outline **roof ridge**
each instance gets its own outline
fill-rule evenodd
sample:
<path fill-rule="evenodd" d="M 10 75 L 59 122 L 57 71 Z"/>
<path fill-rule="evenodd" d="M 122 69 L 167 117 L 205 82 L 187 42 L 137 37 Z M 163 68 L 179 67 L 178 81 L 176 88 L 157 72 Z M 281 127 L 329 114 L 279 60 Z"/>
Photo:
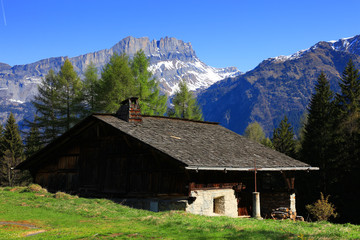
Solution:
<path fill-rule="evenodd" d="M 190 122 L 203 123 L 208 124 L 219 125 L 219 122 L 215 122 L 205 121 L 189 119 L 184 118 L 172 117 L 163 116 L 153 115 L 142 115 L 142 117 L 149 118 L 159 118 L 173 120 L 177 120 Z"/>

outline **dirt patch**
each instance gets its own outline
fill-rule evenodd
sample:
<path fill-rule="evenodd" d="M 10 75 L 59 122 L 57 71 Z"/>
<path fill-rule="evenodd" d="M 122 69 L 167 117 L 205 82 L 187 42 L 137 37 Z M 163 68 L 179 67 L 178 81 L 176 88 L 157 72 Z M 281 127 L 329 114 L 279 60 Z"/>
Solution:
<path fill-rule="evenodd" d="M 45 230 L 37 230 L 39 231 L 34 231 L 28 232 L 23 236 L 26 237 L 32 236 L 45 232 Z"/>
<path fill-rule="evenodd" d="M 29 228 L 25 226 L 16 225 L 12 224 L 2 224 L 1 226 L 0 224 L 0 229 L 4 231 L 9 231 L 24 230 L 28 230 Z"/>
<path fill-rule="evenodd" d="M 113 233 L 115 234 L 111 234 L 110 237 L 115 237 L 123 235 L 125 233 Z"/>
<path fill-rule="evenodd" d="M 137 237 L 143 238 L 143 236 L 137 233 L 133 233 L 135 234 L 131 234 L 127 235 L 127 237 L 134 238 L 139 238 Z"/>
<path fill-rule="evenodd" d="M 10 231 L 11 230 L 19 229 L 18 230 L 23 229 L 21 230 L 34 229 L 39 229 L 39 230 L 36 230 L 28 232 L 23 235 L 23 237 L 32 236 L 41 233 L 45 232 L 45 230 L 40 230 L 37 226 L 34 225 L 25 221 L 12 222 L 8 221 L 0 221 L 0 227 L 3 226 L 8 227 Z"/>
<path fill-rule="evenodd" d="M 0 225 L 12 225 L 24 227 L 30 229 L 34 229 L 38 228 L 37 226 L 30 224 L 24 221 L 20 222 L 14 222 L 6 221 L 2 221 L 1 220 Z"/>

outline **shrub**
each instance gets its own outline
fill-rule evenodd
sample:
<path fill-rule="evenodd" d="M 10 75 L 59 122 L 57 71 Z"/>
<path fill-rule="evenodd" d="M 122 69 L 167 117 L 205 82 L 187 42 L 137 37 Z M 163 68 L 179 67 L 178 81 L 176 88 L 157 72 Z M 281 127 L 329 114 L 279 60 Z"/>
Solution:
<path fill-rule="evenodd" d="M 36 184 L 30 184 L 26 189 L 25 191 L 31 192 L 40 193 L 44 194 L 48 192 L 47 189 L 41 187 L 40 185 Z"/>
<path fill-rule="evenodd" d="M 332 215 L 335 219 L 336 218 L 338 214 L 334 211 L 336 210 L 333 204 L 329 202 L 328 201 L 328 200 L 330 196 L 328 195 L 325 199 L 323 193 L 321 193 L 320 199 L 311 205 L 306 205 L 306 207 L 307 211 L 319 221 L 327 221 Z"/>
<path fill-rule="evenodd" d="M 78 198 L 78 196 L 73 196 L 69 194 L 62 192 L 56 192 L 54 196 L 54 198 L 59 199 L 71 199 Z"/>

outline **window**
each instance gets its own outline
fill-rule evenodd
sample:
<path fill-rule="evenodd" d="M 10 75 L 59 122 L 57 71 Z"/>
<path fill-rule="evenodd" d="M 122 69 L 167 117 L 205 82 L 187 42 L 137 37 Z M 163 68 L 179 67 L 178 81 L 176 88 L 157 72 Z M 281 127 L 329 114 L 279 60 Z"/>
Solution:
<path fill-rule="evenodd" d="M 224 196 L 219 197 L 215 198 L 213 200 L 213 212 L 219 214 L 225 214 L 225 200 Z"/>

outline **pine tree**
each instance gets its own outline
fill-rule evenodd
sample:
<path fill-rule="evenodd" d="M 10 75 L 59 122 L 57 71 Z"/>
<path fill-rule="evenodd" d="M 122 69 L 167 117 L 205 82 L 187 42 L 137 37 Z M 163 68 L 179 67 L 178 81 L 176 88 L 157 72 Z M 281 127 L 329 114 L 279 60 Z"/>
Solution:
<path fill-rule="evenodd" d="M 36 125 L 33 125 L 30 129 L 25 140 L 26 145 L 25 146 L 24 152 L 26 157 L 29 157 L 42 148 L 42 146 L 41 135 L 39 129 Z M 37 116 L 34 117 L 36 123 Z"/>
<path fill-rule="evenodd" d="M 308 108 L 308 117 L 305 126 L 301 152 L 301 159 L 312 166 L 316 166 L 320 167 L 320 174 L 321 178 L 320 191 L 326 193 L 327 191 L 328 179 L 331 155 L 331 145 L 333 134 L 333 124 L 334 106 L 333 102 L 334 94 L 331 90 L 329 81 L 326 78 L 325 74 L 322 72 L 318 78 L 318 80 L 315 86 L 315 91 L 310 101 Z"/>
<path fill-rule="evenodd" d="M 33 127 L 40 129 L 42 143 L 47 143 L 51 141 L 61 134 L 64 130 L 61 126 L 59 121 L 60 113 L 59 109 L 61 104 L 59 97 L 60 86 L 59 79 L 52 69 L 51 69 L 42 81 L 38 88 L 38 94 L 35 96 L 33 101 L 31 102 L 36 109 L 37 118 L 33 122 L 27 121 L 27 124 L 30 128 Z"/>
<path fill-rule="evenodd" d="M 15 180 L 18 176 L 17 172 L 14 171 L 14 169 L 23 159 L 23 154 L 24 148 L 18 127 L 16 123 L 14 115 L 11 112 L 6 123 L 1 143 L 1 151 L 2 153 L 0 165 L 1 175 L 1 179 L 6 185 L 13 186 Z"/>
<path fill-rule="evenodd" d="M 128 57 L 124 54 L 120 55 L 114 54 L 110 59 L 109 63 L 105 65 L 102 71 L 98 89 L 96 94 L 97 98 L 96 100 L 99 105 L 100 111 L 111 113 L 116 112 L 119 108 L 121 102 L 127 98 L 137 95 L 136 94 L 134 83 L 134 79 L 132 73 L 129 63 Z"/>
<path fill-rule="evenodd" d="M 134 78 L 135 86 L 135 96 L 139 97 L 140 101 L 140 105 L 142 114 L 151 115 L 163 115 L 166 111 L 167 107 L 166 103 L 167 99 L 166 95 L 160 95 L 158 84 L 155 78 L 152 77 L 152 73 L 148 69 L 149 65 L 149 61 L 142 50 L 139 50 L 134 56 L 134 58 L 131 64 L 132 73 Z"/>
<path fill-rule="evenodd" d="M 96 102 L 96 97 L 97 89 L 99 84 L 99 80 L 97 72 L 95 65 L 91 62 L 87 67 L 84 74 L 85 78 L 84 77 L 83 88 L 83 99 L 85 103 L 86 115 L 100 110 L 97 105 Z"/>
<path fill-rule="evenodd" d="M 285 116 L 283 120 L 282 119 L 278 127 L 279 128 L 274 129 L 272 141 L 274 148 L 274 149 L 287 155 L 291 157 L 295 157 L 295 147 L 294 132 L 292 127 L 290 123 L 288 123 L 288 118 Z"/>
<path fill-rule="evenodd" d="M 334 159 L 334 168 L 335 170 L 332 175 L 332 188 L 330 193 L 337 199 L 337 205 L 340 205 L 339 210 L 343 219 L 347 221 L 356 221 L 360 222 L 358 214 L 353 210 L 358 204 L 357 202 L 360 197 L 359 192 L 353 190 L 360 188 L 360 177 L 359 173 L 360 169 L 360 86 L 359 73 L 350 59 L 343 73 L 340 83 L 339 83 L 341 91 L 340 93 L 336 95 L 335 106 L 336 104 L 334 131 L 333 143 L 332 147 Z"/>
<path fill-rule="evenodd" d="M 203 120 L 203 118 L 201 110 L 197 103 L 196 99 L 189 90 L 185 81 L 181 81 L 179 84 L 179 89 L 175 94 L 172 101 L 174 105 L 174 112 L 173 116 L 176 117 L 189 119 L 198 120 Z"/>
<path fill-rule="evenodd" d="M 337 129 L 335 136 L 335 146 L 337 150 L 337 155 L 339 156 L 338 165 L 346 171 L 350 171 L 356 165 L 358 166 L 360 160 L 359 156 L 360 146 L 359 142 L 360 126 L 360 78 L 359 72 L 355 67 L 351 59 L 343 72 L 340 83 L 339 84 L 342 92 L 336 95 L 336 118 L 335 129 Z"/>
<path fill-rule="evenodd" d="M 61 104 L 59 110 L 61 116 L 59 117 L 60 122 L 60 126 L 67 130 L 68 130 L 74 125 L 78 122 L 82 114 L 81 114 L 84 108 L 85 107 L 81 104 L 82 100 L 81 92 L 82 88 L 82 83 L 76 72 L 75 72 L 71 63 L 67 58 L 58 74 L 60 86 L 59 87 L 59 100 Z"/>

